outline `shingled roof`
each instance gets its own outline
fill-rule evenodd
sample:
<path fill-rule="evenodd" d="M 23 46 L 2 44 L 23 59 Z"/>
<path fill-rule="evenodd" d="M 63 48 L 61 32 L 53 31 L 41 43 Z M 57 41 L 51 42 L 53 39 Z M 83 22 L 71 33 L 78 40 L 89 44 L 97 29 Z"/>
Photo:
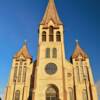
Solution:
<path fill-rule="evenodd" d="M 84 58 L 88 58 L 87 54 L 86 54 L 80 46 L 77 40 L 76 43 L 76 47 L 72 56 L 72 58 L 76 58 L 80 55 Z"/>
<path fill-rule="evenodd" d="M 26 42 L 24 42 L 23 46 L 20 50 L 20 51 L 17 52 L 14 57 L 16 58 L 21 56 L 22 55 L 26 58 L 32 58 L 30 54 L 29 53 Z"/>
<path fill-rule="evenodd" d="M 62 23 L 58 15 L 55 5 L 54 0 L 49 0 L 48 6 L 47 7 L 43 18 L 40 24 L 48 24 L 48 23 L 51 19 L 54 23 L 55 24 L 62 24 Z"/>

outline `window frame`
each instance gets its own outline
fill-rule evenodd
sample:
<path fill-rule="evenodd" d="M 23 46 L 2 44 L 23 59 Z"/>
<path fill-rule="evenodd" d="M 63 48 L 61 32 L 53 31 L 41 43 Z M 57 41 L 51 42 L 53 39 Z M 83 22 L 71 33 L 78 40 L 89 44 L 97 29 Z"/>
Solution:
<path fill-rule="evenodd" d="M 42 33 L 42 42 L 46 42 L 46 32 L 44 30 Z"/>
<path fill-rule="evenodd" d="M 46 48 L 46 53 L 45 57 L 48 58 L 50 58 L 50 48 Z"/>
<path fill-rule="evenodd" d="M 45 72 L 50 75 L 54 75 L 57 71 L 57 65 L 54 63 L 48 63 L 45 67 Z"/>
<path fill-rule="evenodd" d="M 50 26 L 49 29 L 49 42 L 53 42 L 54 40 L 54 35 L 53 32 L 54 34 L 54 30 L 53 26 Z"/>
<path fill-rule="evenodd" d="M 59 42 L 61 41 L 61 35 L 60 31 L 57 31 L 56 34 L 56 41 Z"/>
<path fill-rule="evenodd" d="M 57 58 L 57 48 L 53 48 L 52 53 L 52 58 Z"/>

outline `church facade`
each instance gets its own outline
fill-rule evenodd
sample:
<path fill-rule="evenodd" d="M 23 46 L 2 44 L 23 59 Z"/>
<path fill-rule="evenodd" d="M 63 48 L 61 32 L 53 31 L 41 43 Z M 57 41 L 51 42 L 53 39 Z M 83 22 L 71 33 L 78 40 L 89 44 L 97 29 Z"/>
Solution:
<path fill-rule="evenodd" d="M 48 6 L 47 7 L 43 18 L 39 26 L 39 33 L 38 50 L 37 59 L 33 62 L 32 57 L 29 52 L 26 43 L 24 43 L 22 47 L 14 56 L 12 62 L 12 66 L 9 81 L 7 86 L 4 100 L 98 100 L 97 95 L 96 88 L 94 82 L 90 64 L 89 58 L 88 56 L 79 45 L 78 41 L 76 41 L 76 47 L 71 57 L 71 60 L 69 61 L 65 58 L 64 43 L 64 29 L 63 24 L 60 19 L 57 12 L 55 5 L 54 0 L 49 0 Z"/>

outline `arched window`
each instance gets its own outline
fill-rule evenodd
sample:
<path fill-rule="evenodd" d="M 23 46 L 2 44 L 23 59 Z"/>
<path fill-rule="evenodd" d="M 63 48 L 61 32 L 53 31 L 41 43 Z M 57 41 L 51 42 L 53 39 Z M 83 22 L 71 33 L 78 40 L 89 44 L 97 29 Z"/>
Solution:
<path fill-rule="evenodd" d="M 82 82 L 84 79 L 84 71 L 83 66 L 80 66 L 80 70 L 81 78 Z"/>
<path fill-rule="evenodd" d="M 82 93 L 83 99 L 84 100 L 88 100 L 87 91 L 85 88 Z"/>
<path fill-rule="evenodd" d="M 24 65 L 23 72 L 23 82 L 27 81 L 26 80 L 26 71 L 27 71 L 25 66 Z"/>
<path fill-rule="evenodd" d="M 51 87 L 50 85 L 46 91 L 46 100 L 60 100 L 58 99 L 59 97 L 58 93 L 59 95 L 58 90 L 56 87 L 55 87 L 51 85 Z"/>
<path fill-rule="evenodd" d="M 13 80 L 15 83 L 17 76 L 17 65 L 14 69 L 14 75 Z"/>
<path fill-rule="evenodd" d="M 46 48 L 46 58 L 50 58 L 50 48 Z"/>
<path fill-rule="evenodd" d="M 84 66 L 84 74 L 87 81 L 88 81 L 89 77 L 88 68 L 87 66 Z"/>
<path fill-rule="evenodd" d="M 52 57 L 54 58 L 57 58 L 57 49 L 55 48 L 53 48 L 53 52 L 52 55 L 53 53 Z"/>
<path fill-rule="evenodd" d="M 61 36 L 59 31 L 57 31 L 56 36 L 56 41 L 61 41 Z"/>
<path fill-rule="evenodd" d="M 69 91 L 69 100 L 74 100 L 74 96 L 73 89 L 69 87 L 68 89 Z"/>
<path fill-rule="evenodd" d="M 18 77 L 18 82 L 22 81 L 21 80 L 21 76 L 22 70 L 22 66 L 19 66 L 19 70 Z"/>
<path fill-rule="evenodd" d="M 76 72 L 77 82 L 80 82 L 80 79 L 79 68 L 80 67 L 76 66 Z"/>
<path fill-rule="evenodd" d="M 16 90 L 15 95 L 15 100 L 20 100 L 20 91 L 18 90 Z"/>
<path fill-rule="evenodd" d="M 44 30 L 42 33 L 42 41 L 45 42 L 46 40 L 46 32 Z"/>
<path fill-rule="evenodd" d="M 50 26 L 49 29 L 49 40 L 50 42 L 54 41 L 53 30 L 53 26 Z"/>

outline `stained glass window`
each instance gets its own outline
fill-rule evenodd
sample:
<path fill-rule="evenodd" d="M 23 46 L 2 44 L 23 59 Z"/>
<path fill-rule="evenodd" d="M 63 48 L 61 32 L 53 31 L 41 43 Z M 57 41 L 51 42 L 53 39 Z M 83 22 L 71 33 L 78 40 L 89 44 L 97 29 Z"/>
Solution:
<path fill-rule="evenodd" d="M 57 71 L 57 67 L 56 64 L 52 63 L 50 63 L 46 65 L 45 70 L 48 74 L 52 75 L 53 74 Z"/>

